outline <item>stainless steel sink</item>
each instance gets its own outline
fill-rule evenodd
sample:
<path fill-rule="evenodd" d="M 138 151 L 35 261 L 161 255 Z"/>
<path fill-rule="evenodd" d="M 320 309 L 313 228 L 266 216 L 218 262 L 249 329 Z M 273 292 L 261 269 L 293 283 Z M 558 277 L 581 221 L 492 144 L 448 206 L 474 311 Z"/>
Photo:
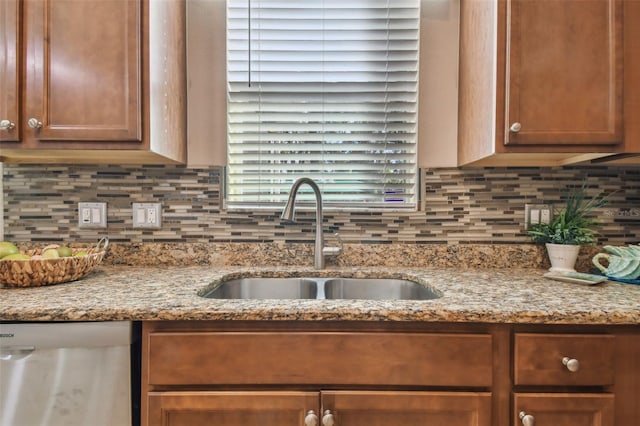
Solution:
<path fill-rule="evenodd" d="M 430 289 L 426 287 L 408 280 L 398 279 L 372 279 L 338 278 L 336 279 L 330 279 L 325 282 L 324 292 L 327 299 L 353 299 L 376 300 L 426 300 L 439 298 L 440 296 Z"/>
<path fill-rule="evenodd" d="M 228 299 L 317 299 L 318 287 L 316 280 L 305 278 L 261 278 L 245 278 L 227 281 L 222 283 L 202 296 L 207 298 Z"/>
<path fill-rule="evenodd" d="M 427 287 L 411 281 L 402 279 L 368 278 L 331 278 L 309 277 L 293 278 L 254 277 L 230 280 L 223 282 L 201 296 L 206 298 L 227 299 L 344 299 L 371 300 L 427 300 L 440 298 L 441 295 Z"/>

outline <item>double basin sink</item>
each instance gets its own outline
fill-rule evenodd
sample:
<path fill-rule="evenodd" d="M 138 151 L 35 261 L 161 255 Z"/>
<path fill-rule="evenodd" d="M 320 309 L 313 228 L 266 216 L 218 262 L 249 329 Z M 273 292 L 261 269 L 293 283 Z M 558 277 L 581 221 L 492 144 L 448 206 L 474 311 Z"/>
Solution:
<path fill-rule="evenodd" d="M 405 279 L 386 278 L 331 278 L 311 277 L 289 278 L 263 277 L 250 277 L 230 280 L 223 282 L 201 296 L 208 298 L 223 299 L 333 299 L 378 300 L 428 300 L 442 297 L 437 292 L 422 285 Z"/>

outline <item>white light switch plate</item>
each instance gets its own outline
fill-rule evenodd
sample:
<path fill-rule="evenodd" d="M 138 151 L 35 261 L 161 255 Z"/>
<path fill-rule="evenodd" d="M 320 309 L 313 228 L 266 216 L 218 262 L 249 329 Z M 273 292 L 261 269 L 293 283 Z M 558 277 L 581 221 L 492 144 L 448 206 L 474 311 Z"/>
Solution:
<path fill-rule="evenodd" d="M 552 206 L 549 204 L 525 204 L 525 230 L 530 229 L 532 225 L 543 223 L 549 224 L 551 220 L 552 212 Z"/>
<path fill-rule="evenodd" d="M 161 228 L 161 203 L 133 203 L 132 208 L 133 228 Z"/>
<path fill-rule="evenodd" d="M 100 228 L 106 228 L 107 222 L 106 203 L 102 202 L 80 202 L 78 205 L 78 221 L 79 227 Z"/>

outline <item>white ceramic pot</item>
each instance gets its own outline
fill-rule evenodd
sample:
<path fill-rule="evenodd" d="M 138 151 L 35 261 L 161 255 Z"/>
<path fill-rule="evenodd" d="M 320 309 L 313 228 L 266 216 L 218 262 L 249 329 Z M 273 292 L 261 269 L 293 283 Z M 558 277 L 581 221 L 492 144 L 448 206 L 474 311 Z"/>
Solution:
<path fill-rule="evenodd" d="M 551 264 L 550 272 L 575 272 L 574 268 L 580 249 L 580 245 L 570 245 L 545 243 Z"/>

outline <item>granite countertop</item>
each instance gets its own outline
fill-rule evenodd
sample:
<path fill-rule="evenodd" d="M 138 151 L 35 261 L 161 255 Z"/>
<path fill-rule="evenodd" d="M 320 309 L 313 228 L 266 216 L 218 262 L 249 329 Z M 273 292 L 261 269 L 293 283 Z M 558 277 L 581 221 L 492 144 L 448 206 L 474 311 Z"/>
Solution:
<path fill-rule="evenodd" d="M 640 324 L 640 286 L 610 282 L 589 286 L 553 281 L 543 277 L 544 270 L 530 269 L 461 270 L 451 269 L 336 268 L 319 271 L 303 267 L 250 268 L 246 267 L 217 268 L 210 266 L 154 267 L 101 266 L 81 280 L 52 286 L 25 288 L 0 288 L 0 321 L 151 320 L 270 320 L 401 321 L 560 324 Z M 285 276 L 325 276 L 388 277 L 410 279 L 430 287 L 443 295 L 440 299 L 421 301 L 291 300 L 222 300 L 201 298 L 198 294 L 225 278 L 256 275 Z"/>

